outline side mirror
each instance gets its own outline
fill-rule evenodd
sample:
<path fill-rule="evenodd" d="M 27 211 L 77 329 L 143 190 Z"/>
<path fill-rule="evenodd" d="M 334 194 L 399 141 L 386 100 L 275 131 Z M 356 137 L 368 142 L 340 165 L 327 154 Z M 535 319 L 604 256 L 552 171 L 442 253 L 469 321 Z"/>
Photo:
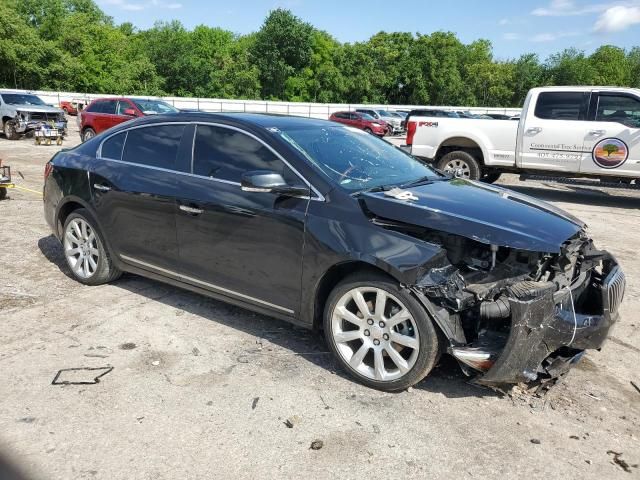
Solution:
<path fill-rule="evenodd" d="M 247 192 L 254 192 L 273 193 L 290 196 L 309 196 L 309 189 L 307 188 L 292 186 L 287 184 L 281 174 L 272 171 L 264 170 L 257 170 L 244 173 L 241 178 L 241 190 Z"/>
<path fill-rule="evenodd" d="M 134 109 L 130 108 L 126 109 L 125 109 L 123 113 L 127 116 L 136 116 L 136 113 Z"/>

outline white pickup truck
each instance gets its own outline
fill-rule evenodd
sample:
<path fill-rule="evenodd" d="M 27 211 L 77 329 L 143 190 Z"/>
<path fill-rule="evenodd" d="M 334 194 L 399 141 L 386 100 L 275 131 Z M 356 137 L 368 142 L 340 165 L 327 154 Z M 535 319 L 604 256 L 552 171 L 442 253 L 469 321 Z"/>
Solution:
<path fill-rule="evenodd" d="M 543 177 L 557 180 L 583 178 L 594 178 L 606 183 L 640 186 L 640 89 L 601 87 L 545 87 L 531 89 L 526 98 L 519 120 L 504 120 L 455 118 L 428 116 L 411 116 L 407 126 L 407 147 L 413 155 L 434 163 L 436 168 L 459 176 L 490 182 L 496 181 L 502 172 L 520 173 L 522 179 Z"/>

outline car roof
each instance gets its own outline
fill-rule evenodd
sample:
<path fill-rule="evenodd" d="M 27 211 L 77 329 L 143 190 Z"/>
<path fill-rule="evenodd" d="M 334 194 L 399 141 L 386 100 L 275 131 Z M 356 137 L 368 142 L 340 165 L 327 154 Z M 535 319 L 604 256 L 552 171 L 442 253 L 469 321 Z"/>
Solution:
<path fill-rule="evenodd" d="M 288 130 L 306 128 L 321 127 L 342 128 L 339 124 L 326 120 L 305 117 L 270 114 L 259 113 L 229 112 L 213 113 L 207 112 L 178 112 L 174 113 L 166 113 L 141 117 L 133 121 L 138 125 L 160 123 L 169 121 L 176 122 L 219 122 L 263 128 L 275 128 L 283 130 Z M 132 122 L 126 122 L 126 126 L 131 126 Z"/>

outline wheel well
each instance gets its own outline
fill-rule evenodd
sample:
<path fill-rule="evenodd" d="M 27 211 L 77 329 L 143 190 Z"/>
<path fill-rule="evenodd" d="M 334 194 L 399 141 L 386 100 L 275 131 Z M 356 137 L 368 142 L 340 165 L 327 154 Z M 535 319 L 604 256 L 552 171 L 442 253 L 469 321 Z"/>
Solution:
<path fill-rule="evenodd" d="M 12 120 L 12 117 L 7 116 L 3 116 L 2 119 L 2 125 L 4 125 L 4 123 L 10 120 Z"/>
<path fill-rule="evenodd" d="M 478 160 L 480 163 L 484 163 L 484 159 L 482 151 L 478 144 L 469 138 L 463 137 L 453 137 L 442 142 L 434 158 L 435 162 L 439 161 L 444 155 L 454 151 L 463 151 L 468 153 Z"/>
<path fill-rule="evenodd" d="M 60 238 L 62 237 L 64 224 L 68 216 L 74 211 L 81 208 L 85 208 L 81 204 L 73 201 L 69 201 L 63 205 L 60 209 L 58 213 L 57 223 L 58 233 Z"/>
<path fill-rule="evenodd" d="M 335 286 L 335 285 L 348 276 L 355 273 L 368 272 L 390 276 L 387 272 L 375 266 L 365 262 L 359 261 L 349 261 L 332 266 L 323 276 L 320 281 L 315 295 L 314 308 L 314 318 L 313 325 L 314 329 L 322 329 L 324 308 L 329 295 Z"/>

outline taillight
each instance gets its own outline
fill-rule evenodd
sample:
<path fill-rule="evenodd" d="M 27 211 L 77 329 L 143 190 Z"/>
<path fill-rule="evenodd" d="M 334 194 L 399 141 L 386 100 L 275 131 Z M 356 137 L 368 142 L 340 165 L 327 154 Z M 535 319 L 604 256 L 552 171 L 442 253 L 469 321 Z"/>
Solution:
<path fill-rule="evenodd" d="M 417 126 L 417 122 L 413 121 L 409 121 L 407 127 L 407 133 L 406 144 L 408 145 L 412 145 L 414 136 L 416 132 Z"/>
<path fill-rule="evenodd" d="M 53 165 L 51 162 L 47 162 L 45 165 L 44 174 L 44 178 L 45 180 L 49 177 L 53 170 Z"/>

